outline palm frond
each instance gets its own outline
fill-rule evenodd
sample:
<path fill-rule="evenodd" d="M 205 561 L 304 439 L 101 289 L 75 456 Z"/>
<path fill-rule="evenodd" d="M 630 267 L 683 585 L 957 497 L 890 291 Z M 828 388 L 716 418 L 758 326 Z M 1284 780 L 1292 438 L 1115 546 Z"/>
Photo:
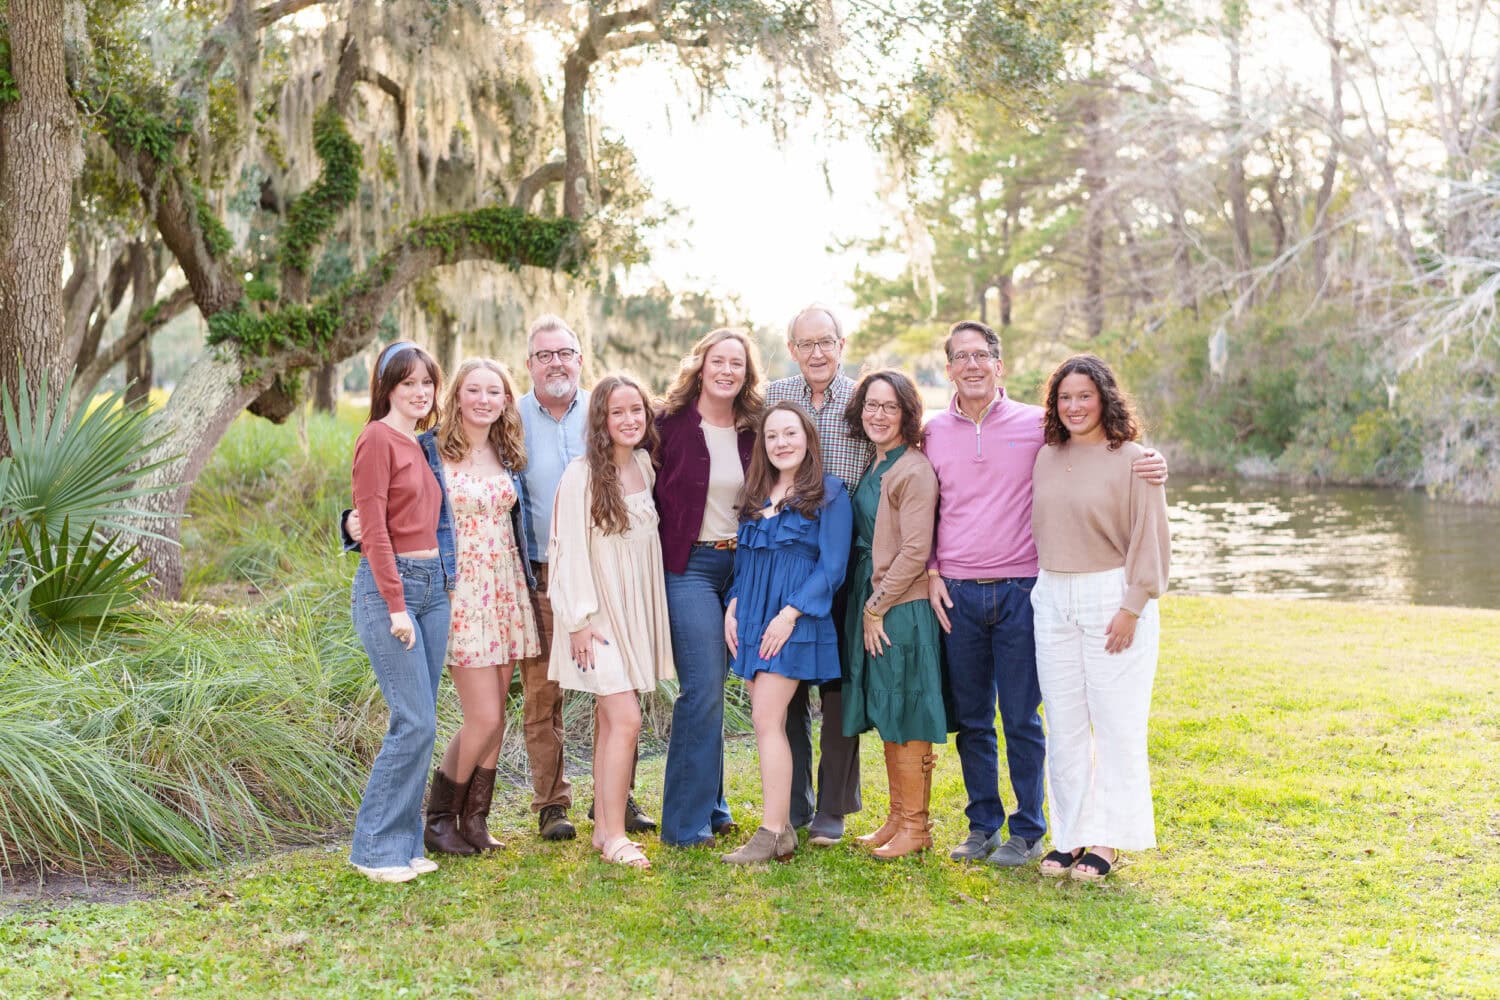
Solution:
<path fill-rule="evenodd" d="M 6 520 L 27 522 L 55 537 L 63 521 L 93 525 L 109 533 L 157 537 L 145 515 L 131 501 L 175 488 L 174 484 L 141 485 L 141 476 L 165 465 L 171 458 L 151 458 L 163 439 L 148 437 L 150 415 L 144 408 L 125 405 L 122 392 L 113 392 L 96 398 L 70 421 L 66 414 L 71 378 L 54 394 L 45 383 L 34 399 L 22 378 L 14 401 L 8 391 L 0 392 L 0 411 L 11 446 L 0 502 Z"/>

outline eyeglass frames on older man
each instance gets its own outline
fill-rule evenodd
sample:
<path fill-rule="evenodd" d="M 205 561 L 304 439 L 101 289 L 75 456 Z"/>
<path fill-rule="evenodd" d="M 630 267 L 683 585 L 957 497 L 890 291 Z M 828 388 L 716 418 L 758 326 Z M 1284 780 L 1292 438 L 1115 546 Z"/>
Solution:
<path fill-rule="evenodd" d="M 532 359 L 543 365 L 551 364 L 554 359 L 566 364 L 581 357 L 581 352 L 570 348 L 563 348 L 555 350 L 537 350 L 531 355 Z"/>
<path fill-rule="evenodd" d="M 989 364 L 997 359 L 997 355 L 989 351 L 957 351 L 950 356 L 950 362 L 961 367 L 971 362 L 981 366 Z"/>
<path fill-rule="evenodd" d="M 825 355 L 831 355 L 839 346 L 839 341 L 831 337 L 825 337 L 810 341 L 796 341 L 792 344 L 798 354 L 805 357 L 809 357 L 820 351 Z"/>

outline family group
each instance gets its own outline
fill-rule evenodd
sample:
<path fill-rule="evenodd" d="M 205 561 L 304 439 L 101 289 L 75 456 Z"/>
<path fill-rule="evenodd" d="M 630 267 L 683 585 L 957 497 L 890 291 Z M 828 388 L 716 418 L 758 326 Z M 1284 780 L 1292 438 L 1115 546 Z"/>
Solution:
<path fill-rule="evenodd" d="M 344 544 L 362 551 L 352 590 L 352 615 L 391 715 L 356 818 L 351 861 L 368 878 L 397 883 L 437 869 L 427 853 L 470 854 L 500 847 L 487 828 L 512 671 L 520 664 L 526 749 L 542 838 L 574 838 L 563 752 L 562 691 L 594 695 L 592 843 L 606 862 L 650 868 L 637 835 L 657 828 L 633 797 L 642 693 L 676 678 L 659 835 L 667 846 L 713 845 L 738 831 L 724 794 L 724 689 L 730 671 L 747 685 L 759 757 L 763 812 L 756 832 L 722 859 L 735 865 L 791 858 L 806 827 L 808 845 L 837 845 L 861 803 L 858 735 L 875 729 L 883 743 L 890 807 L 883 824 L 856 841 L 886 860 L 933 847 L 929 805 L 935 746 L 955 732 L 970 833 L 950 856 L 1090 881 L 1105 878 L 1122 852 L 1156 846 L 1146 734 L 1169 557 L 1164 459 L 1139 443 L 1139 421 L 1109 366 L 1093 355 L 1072 356 L 1050 375 L 1040 407 L 1007 396 L 999 336 L 981 322 L 956 322 L 942 344 L 954 393 L 946 410 L 929 418 L 909 376 L 887 368 L 851 380 L 839 370 L 846 338 L 832 310 L 810 305 L 789 322 L 785 343 L 799 373 L 763 386 L 755 343 L 741 329 L 715 329 L 692 348 L 663 399 L 629 374 L 611 373 L 582 389 L 582 343 L 561 317 L 543 316 L 530 325 L 526 364 L 533 388 L 519 398 L 506 367 L 487 358 L 463 362 L 444 391 L 433 356 L 407 340 L 382 349 L 372 372 L 369 421 L 356 442 Z M 429 781 L 439 681 L 447 665 L 464 717 Z M 997 709 L 1016 808 L 1007 815 L 1000 789 Z M 815 783 L 811 690 L 817 688 L 822 715 Z"/>

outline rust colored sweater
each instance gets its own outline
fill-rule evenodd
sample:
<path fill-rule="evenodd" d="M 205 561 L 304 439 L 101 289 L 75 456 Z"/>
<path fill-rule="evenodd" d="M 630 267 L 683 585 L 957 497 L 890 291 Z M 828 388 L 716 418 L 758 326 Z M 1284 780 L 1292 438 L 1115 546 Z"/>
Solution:
<path fill-rule="evenodd" d="M 1166 590 L 1170 555 L 1170 544 L 1164 486 L 1148 484 L 1133 474 L 1131 465 L 1145 450 L 1140 444 L 1130 441 L 1111 451 L 1106 443 L 1082 444 L 1070 441 L 1058 446 L 1046 446 L 1036 455 L 1033 478 L 1032 528 L 1042 569 L 1065 573 L 1090 573 L 1124 567 L 1125 589 L 1120 606 L 1139 616 L 1148 601 L 1158 597 Z"/>
<path fill-rule="evenodd" d="M 443 492 L 418 441 L 376 419 L 366 424 L 355 445 L 352 468 L 353 498 L 362 529 L 361 547 L 391 614 L 405 611 L 404 591 L 394 558 L 397 553 L 438 549 L 437 530 Z"/>

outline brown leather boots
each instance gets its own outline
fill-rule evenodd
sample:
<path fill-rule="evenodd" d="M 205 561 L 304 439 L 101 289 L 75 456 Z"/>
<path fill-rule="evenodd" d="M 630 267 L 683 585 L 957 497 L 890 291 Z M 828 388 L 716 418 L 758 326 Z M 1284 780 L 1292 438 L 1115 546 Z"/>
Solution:
<path fill-rule="evenodd" d="M 882 826 L 869 834 L 854 838 L 857 845 L 868 848 L 876 848 L 884 846 L 894 837 L 899 828 L 901 809 L 900 788 L 891 778 L 893 771 L 893 760 L 900 749 L 898 744 L 886 742 L 883 745 L 887 776 L 890 787 L 890 802 L 888 814 Z"/>
<path fill-rule="evenodd" d="M 469 843 L 458 830 L 457 815 L 466 800 L 469 783 L 457 784 L 438 768 L 434 770 L 429 790 L 425 827 L 423 838 L 427 852 L 460 855 L 472 855 L 478 853 L 478 849 Z"/>
<path fill-rule="evenodd" d="M 874 847 L 873 856 L 887 860 L 928 849 L 933 846 L 929 813 L 931 774 L 935 767 L 936 757 L 929 741 L 910 741 L 903 744 L 885 742 L 884 747 L 890 791 L 891 811 L 884 825 L 874 833 L 857 839 Z"/>
<path fill-rule="evenodd" d="M 456 783 L 439 769 L 435 769 L 429 790 L 423 843 L 429 852 L 471 856 L 479 852 L 503 848 L 504 844 L 491 836 L 486 826 L 496 782 L 496 770 L 476 767 L 469 781 L 463 784 Z"/>
<path fill-rule="evenodd" d="M 458 829 L 464 840 L 481 851 L 499 850 L 505 845 L 493 837 L 488 830 L 487 823 L 495 787 L 497 773 L 495 769 L 476 767 L 471 778 L 465 800 L 459 816 Z"/>

